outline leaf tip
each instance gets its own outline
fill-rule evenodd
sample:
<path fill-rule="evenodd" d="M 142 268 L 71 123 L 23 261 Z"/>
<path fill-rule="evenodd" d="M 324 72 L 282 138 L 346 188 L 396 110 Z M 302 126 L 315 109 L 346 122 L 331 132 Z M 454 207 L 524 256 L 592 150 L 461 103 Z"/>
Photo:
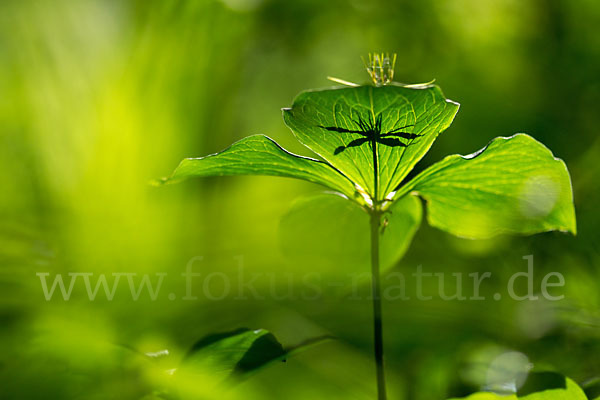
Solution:
<path fill-rule="evenodd" d="M 445 99 L 446 102 L 456 107 L 457 109 L 457 111 L 460 107 L 461 106 L 459 102 L 449 99 Z"/>
<path fill-rule="evenodd" d="M 292 112 L 292 108 L 288 107 L 283 107 L 285 108 L 281 108 L 282 113 L 284 121 L 285 123 L 286 122 Z"/>

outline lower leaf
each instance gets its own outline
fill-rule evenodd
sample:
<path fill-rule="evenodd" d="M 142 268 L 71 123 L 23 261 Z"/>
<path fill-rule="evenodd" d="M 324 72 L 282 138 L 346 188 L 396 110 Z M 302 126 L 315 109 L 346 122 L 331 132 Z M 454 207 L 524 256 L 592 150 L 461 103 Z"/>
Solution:
<path fill-rule="evenodd" d="M 367 213 L 355 204 L 340 196 L 328 192 L 300 199 L 295 203 L 288 213 L 282 218 L 280 225 L 280 245 L 285 256 L 295 264 L 300 265 L 305 269 L 312 269 L 321 273 L 331 273 L 339 276 L 341 272 L 348 274 L 369 272 L 370 258 L 369 217 Z M 383 224 L 380 242 L 381 248 L 381 269 L 389 268 L 403 256 L 421 222 L 422 212 L 421 200 L 414 196 L 408 196 L 393 204 L 383 218 Z"/>

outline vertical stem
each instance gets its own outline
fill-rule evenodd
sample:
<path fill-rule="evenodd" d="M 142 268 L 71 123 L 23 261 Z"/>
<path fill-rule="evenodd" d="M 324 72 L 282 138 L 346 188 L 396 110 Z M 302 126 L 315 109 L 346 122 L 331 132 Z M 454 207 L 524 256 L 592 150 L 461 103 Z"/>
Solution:
<path fill-rule="evenodd" d="M 384 366 L 383 336 L 382 333 L 382 317 L 381 294 L 380 280 L 379 261 L 379 233 L 381 212 L 377 209 L 373 209 L 370 213 L 371 237 L 372 290 L 373 312 L 374 334 L 374 351 L 376 366 L 378 396 L 378 400 L 386 400 L 386 390 Z"/>
<path fill-rule="evenodd" d="M 378 400 L 386 400 L 386 390 L 383 351 L 382 316 L 380 278 L 379 257 L 379 236 L 381 212 L 379 207 L 378 184 L 378 157 L 377 148 L 376 135 L 374 132 L 371 141 L 371 146 L 373 158 L 373 177 L 374 189 L 373 204 L 370 211 L 371 243 L 372 290 L 373 313 L 374 335 L 374 353 L 376 365 L 377 386 Z M 373 115 L 373 126 L 376 126 L 376 119 Z"/>
<path fill-rule="evenodd" d="M 376 210 L 378 206 L 379 199 L 378 198 L 378 164 L 377 143 L 374 137 L 371 141 L 373 160 L 374 176 L 373 174 L 374 188 L 373 209 Z"/>

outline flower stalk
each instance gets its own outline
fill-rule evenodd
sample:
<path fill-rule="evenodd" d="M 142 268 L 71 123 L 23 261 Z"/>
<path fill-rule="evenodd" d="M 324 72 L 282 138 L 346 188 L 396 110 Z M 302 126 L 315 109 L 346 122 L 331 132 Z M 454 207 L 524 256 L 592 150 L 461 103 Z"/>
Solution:
<path fill-rule="evenodd" d="M 386 400 L 386 387 L 385 378 L 382 319 L 381 290 L 380 275 L 379 246 L 379 233 L 380 229 L 381 213 L 377 208 L 373 208 L 370 213 L 371 243 L 371 257 L 372 289 L 373 320 L 374 334 L 374 353 L 376 366 L 377 386 L 378 400 Z"/>

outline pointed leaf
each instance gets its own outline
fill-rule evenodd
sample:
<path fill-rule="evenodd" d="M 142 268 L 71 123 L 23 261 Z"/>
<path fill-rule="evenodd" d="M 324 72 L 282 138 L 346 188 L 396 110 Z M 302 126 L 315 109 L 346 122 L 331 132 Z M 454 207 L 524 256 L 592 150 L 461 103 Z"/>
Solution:
<path fill-rule="evenodd" d="M 481 150 L 468 156 L 452 155 L 428 168 L 398 191 L 396 199 L 414 190 L 428 202 L 428 220 L 431 225 L 461 237 L 474 238 L 485 238 L 505 233 L 529 234 L 553 230 L 576 232 L 576 226 L 570 177 L 564 162 L 554 157 L 549 149 L 528 135 L 518 134 L 511 137 L 496 138 Z"/>
<path fill-rule="evenodd" d="M 458 104 L 445 99 L 440 89 L 436 86 L 410 88 L 394 85 L 377 87 L 369 86 L 347 87 L 303 92 L 295 100 L 291 109 L 284 110 L 284 119 L 299 141 L 318 154 L 358 185 L 372 198 L 382 199 L 395 189 L 429 149 L 439 133 L 450 125 L 458 109 Z M 374 165 L 376 159 L 377 163 L 377 189 L 375 185 Z M 373 156 L 373 142 L 376 150 L 375 160 Z M 364 141 L 370 131 L 372 137 Z"/>
<path fill-rule="evenodd" d="M 254 331 L 244 328 L 233 331 L 209 335 L 196 342 L 188 352 L 184 360 L 184 368 L 188 371 L 196 369 L 203 372 L 209 372 L 214 375 L 221 376 L 223 379 L 233 373 L 236 369 L 238 364 L 257 341 L 261 340 L 267 343 L 270 350 L 269 353 L 276 357 L 281 357 L 285 354 L 283 348 L 272 335 L 268 331 L 259 329 Z"/>
<path fill-rule="evenodd" d="M 233 331 L 208 335 L 194 344 L 185 357 L 179 372 L 189 375 L 196 373 L 203 374 L 209 374 L 219 380 L 244 377 L 275 361 L 285 361 L 286 357 L 330 338 L 326 337 L 315 338 L 288 349 L 284 349 L 273 334 L 263 329 L 253 330 L 242 328 Z"/>
<path fill-rule="evenodd" d="M 163 184 L 191 177 L 223 176 L 236 175 L 265 175 L 289 177 L 301 179 L 320 184 L 344 194 L 359 201 L 355 196 L 357 194 L 352 182 L 333 167 L 322 161 L 296 155 L 288 152 L 271 139 L 263 135 L 254 135 L 240 140 L 221 152 L 204 157 L 184 159 L 169 178 L 163 179 Z"/>

